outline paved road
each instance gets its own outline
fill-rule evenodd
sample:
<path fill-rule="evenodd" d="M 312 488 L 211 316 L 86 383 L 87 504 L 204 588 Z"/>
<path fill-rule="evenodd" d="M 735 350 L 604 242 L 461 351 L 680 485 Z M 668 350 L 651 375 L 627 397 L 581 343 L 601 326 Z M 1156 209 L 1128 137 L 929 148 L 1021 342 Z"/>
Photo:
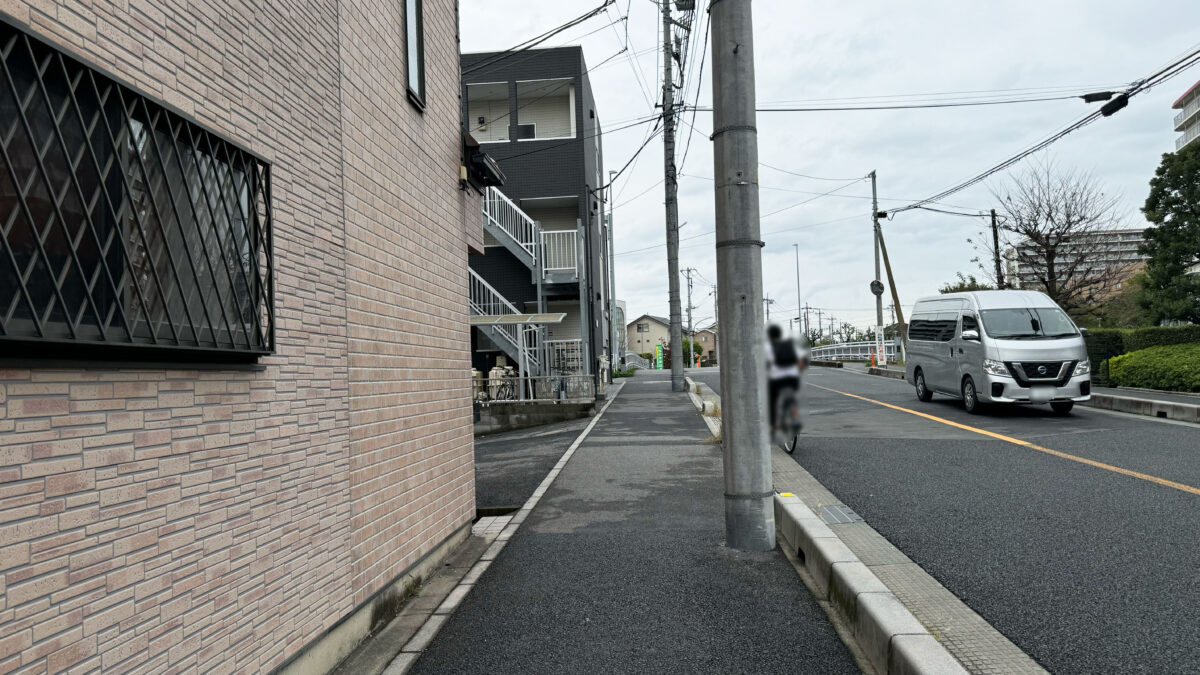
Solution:
<path fill-rule="evenodd" d="M 519 508 L 532 494 L 591 418 L 584 418 L 521 430 L 479 437 L 475 439 L 475 486 L 477 508 Z"/>
<path fill-rule="evenodd" d="M 725 548 L 721 452 L 686 396 L 670 392 L 670 384 L 656 374 L 642 374 L 630 380 L 540 502 L 416 663 L 412 673 L 828 673 L 859 673 L 849 653 L 781 551 L 743 555 Z"/>
<path fill-rule="evenodd" d="M 1200 427 L 1113 414 L 1079 407 L 1067 418 L 1054 417 L 1046 406 L 994 410 L 978 417 L 964 413 L 960 402 L 941 397 L 921 404 L 905 382 L 816 367 L 806 377 L 804 393 L 809 415 L 805 436 L 794 458 L 837 496 L 965 602 L 1049 670 L 1056 673 L 1196 673 L 1200 668 L 1200 497 L 1186 489 L 1200 487 Z M 1007 442 L 870 402 L 879 401 L 1036 444 L 1044 448 L 1147 475 L 1139 478 Z M 701 369 L 692 376 L 719 390 L 719 373 Z M 1174 488 L 1151 481 L 1153 477 L 1182 484 Z"/>

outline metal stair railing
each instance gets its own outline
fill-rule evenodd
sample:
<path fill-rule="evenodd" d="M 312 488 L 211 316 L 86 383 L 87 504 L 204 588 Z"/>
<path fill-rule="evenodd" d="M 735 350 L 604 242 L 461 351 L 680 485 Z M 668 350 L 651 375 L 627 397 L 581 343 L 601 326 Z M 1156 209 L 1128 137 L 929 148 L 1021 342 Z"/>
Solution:
<path fill-rule="evenodd" d="M 541 333 L 536 326 L 508 325 L 485 326 L 489 329 L 491 336 L 498 337 L 524 358 L 524 362 L 532 373 L 541 373 L 542 355 Z M 521 314 L 523 313 L 495 289 L 473 269 L 469 269 L 469 307 L 472 314 L 485 315 Z"/>
<path fill-rule="evenodd" d="M 511 238 L 517 245 L 528 253 L 534 263 L 538 260 L 537 252 L 540 236 L 540 226 L 499 190 L 493 186 L 488 186 L 482 198 L 482 211 L 484 226 L 491 225 Z"/>

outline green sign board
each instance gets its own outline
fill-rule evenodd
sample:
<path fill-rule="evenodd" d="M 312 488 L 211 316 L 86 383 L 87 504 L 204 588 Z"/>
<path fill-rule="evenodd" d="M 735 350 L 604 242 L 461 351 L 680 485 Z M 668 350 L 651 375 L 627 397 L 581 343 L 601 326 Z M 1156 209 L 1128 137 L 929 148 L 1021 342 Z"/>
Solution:
<path fill-rule="evenodd" d="M 655 344 L 655 368 L 660 370 L 663 369 L 663 344 Z"/>

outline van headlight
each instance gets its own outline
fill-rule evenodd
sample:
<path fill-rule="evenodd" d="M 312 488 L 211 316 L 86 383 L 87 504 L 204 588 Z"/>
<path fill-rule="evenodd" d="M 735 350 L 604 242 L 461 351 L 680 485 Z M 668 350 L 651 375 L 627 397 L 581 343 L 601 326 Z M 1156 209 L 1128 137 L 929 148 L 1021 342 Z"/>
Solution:
<path fill-rule="evenodd" d="M 993 375 L 1009 377 L 1011 375 L 1007 367 L 1003 362 L 989 359 L 985 359 L 983 363 L 986 372 Z"/>
<path fill-rule="evenodd" d="M 1076 366 L 1074 370 L 1073 376 L 1077 376 L 1084 375 L 1090 373 L 1090 364 L 1089 360 L 1085 358 L 1079 362 Z"/>

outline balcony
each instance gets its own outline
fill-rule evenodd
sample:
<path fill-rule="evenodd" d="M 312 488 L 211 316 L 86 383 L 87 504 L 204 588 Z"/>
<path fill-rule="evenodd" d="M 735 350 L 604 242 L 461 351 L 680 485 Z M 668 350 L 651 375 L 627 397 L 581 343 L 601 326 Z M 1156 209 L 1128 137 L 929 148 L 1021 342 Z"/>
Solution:
<path fill-rule="evenodd" d="M 1194 118 L 1200 110 L 1200 98 L 1196 98 L 1186 105 L 1174 118 L 1174 127 L 1175 131 L 1183 131 Z"/>
<path fill-rule="evenodd" d="M 579 280 L 579 238 L 577 230 L 542 231 L 543 251 L 543 270 L 546 280 L 552 283 L 574 282 Z"/>
<path fill-rule="evenodd" d="M 1176 150 L 1177 152 L 1196 139 L 1200 134 L 1200 122 L 1192 126 L 1183 134 L 1176 139 Z"/>

